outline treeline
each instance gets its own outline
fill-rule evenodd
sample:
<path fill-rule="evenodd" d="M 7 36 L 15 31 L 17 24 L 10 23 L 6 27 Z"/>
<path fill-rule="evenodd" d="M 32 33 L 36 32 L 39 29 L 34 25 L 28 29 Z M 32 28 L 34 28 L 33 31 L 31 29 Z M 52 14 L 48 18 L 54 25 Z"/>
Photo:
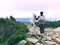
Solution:
<path fill-rule="evenodd" d="M 14 17 L 10 16 L 10 18 L 0 18 L 0 45 L 14 45 L 18 42 L 26 38 L 28 30 L 26 25 L 23 24 L 25 23 L 17 22 Z"/>
<path fill-rule="evenodd" d="M 60 27 L 60 20 L 58 21 L 46 21 L 45 24 L 45 28 L 51 28 L 49 27 L 55 28 Z M 36 23 L 37 26 L 40 24 Z"/>

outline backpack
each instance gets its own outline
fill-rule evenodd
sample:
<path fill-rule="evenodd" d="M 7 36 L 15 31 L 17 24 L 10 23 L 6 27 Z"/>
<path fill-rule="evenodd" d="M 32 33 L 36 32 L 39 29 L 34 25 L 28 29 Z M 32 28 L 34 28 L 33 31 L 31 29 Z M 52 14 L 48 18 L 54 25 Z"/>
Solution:
<path fill-rule="evenodd" d="M 41 24 L 44 23 L 45 19 L 44 15 L 40 16 L 39 15 L 38 22 L 39 23 Z"/>

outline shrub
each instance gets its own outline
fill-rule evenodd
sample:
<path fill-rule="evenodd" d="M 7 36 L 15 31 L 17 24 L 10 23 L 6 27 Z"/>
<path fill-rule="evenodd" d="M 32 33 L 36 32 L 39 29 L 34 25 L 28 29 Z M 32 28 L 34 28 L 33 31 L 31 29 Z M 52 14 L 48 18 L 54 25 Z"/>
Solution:
<path fill-rule="evenodd" d="M 0 45 L 14 45 L 21 40 L 25 39 L 27 35 L 28 30 L 26 25 L 24 25 L 24 23 L 19 22 L 11 20 L 7 18 L 8 19 L 0 18 Z M 14 20 L 15 20 L 15 19 L 14 18 Z"/>

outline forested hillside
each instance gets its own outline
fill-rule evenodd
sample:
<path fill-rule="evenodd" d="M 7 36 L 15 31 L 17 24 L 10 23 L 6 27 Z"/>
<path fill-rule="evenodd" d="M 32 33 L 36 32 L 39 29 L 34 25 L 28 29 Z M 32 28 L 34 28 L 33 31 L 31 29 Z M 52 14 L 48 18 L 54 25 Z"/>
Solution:
<path fill-rule="evenodd" d="M 23 24 L 25 23 L 17 22 L 11 15 L 10 18 L 0 18 L 0 45 L 14 45 L 21 40 L 25 39 L 27 35 L 28 30 L 26 25 Z"/>
<path fill-rule="evenodd" d="M 60 20 L 56 21 L 46 21 L 45 24 L 45 28 L 51 28 L 49 27 L 55 28 L 60 27 Z M 37 26 L 40 24 L 36 23 Z"/>

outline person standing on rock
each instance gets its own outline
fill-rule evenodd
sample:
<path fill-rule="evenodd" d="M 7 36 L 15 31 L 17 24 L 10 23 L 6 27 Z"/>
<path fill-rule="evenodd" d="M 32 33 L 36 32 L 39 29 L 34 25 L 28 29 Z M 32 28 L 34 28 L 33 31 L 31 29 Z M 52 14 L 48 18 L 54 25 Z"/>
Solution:
<path fill-rule="evenodd" d="M 40 29 L 40 33 L 43 34 L 44 33 L 44 29 L 45 21 L 45 16 L 44 16 L 42 11 L 41 10 L 40 15 L 38 18 L 38 22 Z"/>
<path fill-rule="evenodd" d="M 43 15 L 43 11 L 40 12 L 40 16 L 37 16 L 39 17 L 35 19 L 38 20 L 38 24 L 40 29 L 41 36 L 45 35 L 44 34 L 44 30 L 45 24 L 45 16 Z"/>

